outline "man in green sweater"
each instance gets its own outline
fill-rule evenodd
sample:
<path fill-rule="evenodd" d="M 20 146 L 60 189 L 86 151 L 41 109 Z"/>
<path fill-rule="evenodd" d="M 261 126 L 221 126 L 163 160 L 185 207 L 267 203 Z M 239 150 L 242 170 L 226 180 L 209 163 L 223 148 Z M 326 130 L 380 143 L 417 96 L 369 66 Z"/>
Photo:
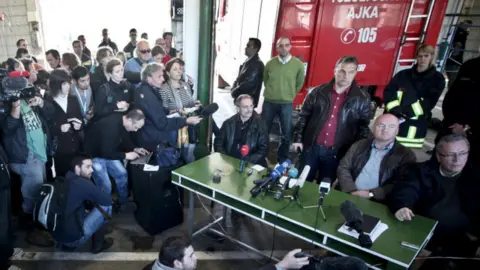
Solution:
<path fill-rule="evenodd" d="M 273 58 L 266 64 L 263 75 L 265 87 L 264 94 L 264 101 L 262 111 L 263 118 L 267 126 L 268 132 L 270 132 L 274 118 L 278 115 L 280 121 L 281 133 L 281 141 L 277 151 L 277 161 L 282 162 L 288 158 L 289 148 L 292 134 L 292 123 L 293 101 L 296 95 L 301 89 L 304 82 L 305 73 L 303 63 L 297 58 L 290 54 L 291 44 L 290 39 L 286 37 L 282 37 L 277 40 L 276 48 L 279 55 Z"/>

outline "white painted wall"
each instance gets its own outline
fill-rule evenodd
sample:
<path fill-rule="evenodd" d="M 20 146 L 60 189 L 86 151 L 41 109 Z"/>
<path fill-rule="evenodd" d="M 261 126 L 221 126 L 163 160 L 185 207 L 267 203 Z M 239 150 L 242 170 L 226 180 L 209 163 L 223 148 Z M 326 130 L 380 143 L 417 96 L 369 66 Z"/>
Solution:
<path fill-rule="evenodd" d="M 199 43 L 199 31 L 200 19 L 199 21 L 200 0 L 189 0 L 184 2 L 183 32 L 183 47 L 186 73 L 193 78 L 195 86 L 195 91 L 198 86 L 198 65 Z M 197 90 L 194 94 L 197 95 Z"/>

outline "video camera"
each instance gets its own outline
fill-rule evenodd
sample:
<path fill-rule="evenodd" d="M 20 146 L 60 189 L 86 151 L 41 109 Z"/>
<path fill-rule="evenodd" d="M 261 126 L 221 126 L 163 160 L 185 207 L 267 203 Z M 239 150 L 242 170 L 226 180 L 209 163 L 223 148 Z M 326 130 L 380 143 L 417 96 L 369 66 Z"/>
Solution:
<path fill-rule="evenodd" d="M 34 85 L 28 84 L 28 79 L 26 78 L 30 76 L 29 72 L 23 71 L 22 72 L 14 71 L 9 73 L 4 69 L 0 69 L 0 102 L 11 103 L 19 100 L 20 99 L 29 99 L 35 97 L 36 93 L 36 89 Z"/>

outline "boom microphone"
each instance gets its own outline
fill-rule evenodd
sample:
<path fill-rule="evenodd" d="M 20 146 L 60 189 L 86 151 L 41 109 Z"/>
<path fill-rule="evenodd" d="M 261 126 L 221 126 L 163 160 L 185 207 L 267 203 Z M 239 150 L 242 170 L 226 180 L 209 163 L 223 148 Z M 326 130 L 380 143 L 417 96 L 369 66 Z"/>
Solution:
<path fill-rule="evenodd" d="M 358 239 L 362 247 L 370 248 L 373 243 L 371 239 L 368 235 L 364 233 L 361 227 L 363 223 L 363 215 L 360 209 L 356 205 L 355 203 L 349 200 L 345 200 L 340 206 L 340 210 L 345 220 L 347 226 L 353 229 L 359 233 Z"/>
<path fill-rule="evenodd" d="M 217 103 L 212 103 L 204 107 L 200 114 L 200 115 L 202 118 L 206 118 L 210 116 L 217 111 L 219 107 Z"/>

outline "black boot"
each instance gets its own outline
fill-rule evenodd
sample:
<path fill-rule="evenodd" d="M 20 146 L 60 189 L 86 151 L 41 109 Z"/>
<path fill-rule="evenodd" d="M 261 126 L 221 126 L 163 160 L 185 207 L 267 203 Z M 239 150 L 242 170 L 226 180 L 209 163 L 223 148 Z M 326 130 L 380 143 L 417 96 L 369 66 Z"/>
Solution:
<path fill-rule="evenodd" d="M 105 236 L 107 229 L 107 224 L 103 224 L 92 237 L 92 252 L 93 254 L 97 254 L 108 249 L 109 248 L 113 245 L 113 239 L 111 238 L 105 238 Z"/>

